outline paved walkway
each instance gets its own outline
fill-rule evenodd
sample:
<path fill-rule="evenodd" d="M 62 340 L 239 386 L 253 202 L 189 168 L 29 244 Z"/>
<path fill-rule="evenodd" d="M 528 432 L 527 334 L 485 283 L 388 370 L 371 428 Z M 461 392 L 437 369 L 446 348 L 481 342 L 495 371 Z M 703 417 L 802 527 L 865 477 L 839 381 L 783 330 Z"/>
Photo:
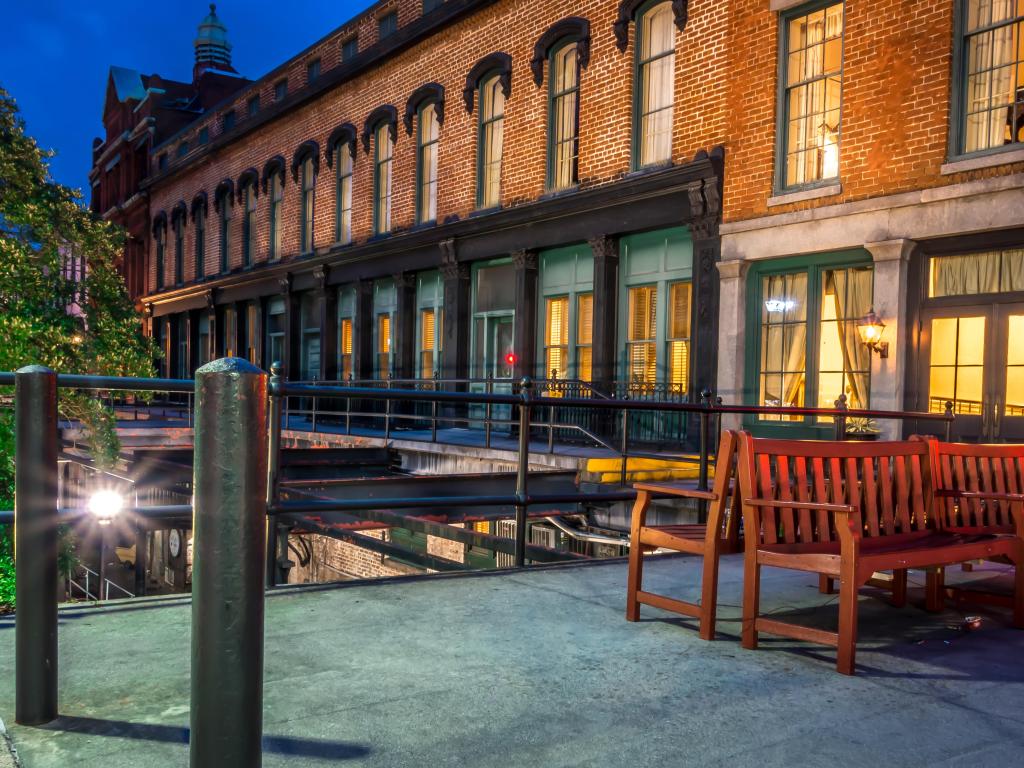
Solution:
<path fill-rule="evenodd" d="M 583 566 L 277 592 L 267 602 L 264 766 L 604 766 L 961 766 L 1017 766 L 1024 748 L 1024 633 L 1007 628 L 1005 611 L 984 612 L 981 629 L 964 633 L 957 611 L 931 616 L 914 604 L 898 611 L 867 593 L 861 599 L 860 675 L 850 678 L 834 673 L 834 652 L 787 640 L 767 640 L 759 652 L 743 651 L 737 643 L 741 563 L 734 555 L 723 562 L 721 638 L 711 644 L 699 641 L 691 623 L 646 607 L 638 625 L 623 620 L 625 567 L 620 561 Z M 189 603 L 181 597 L 106 607 L 64 609 L 60 626 L 62 717 L 46 729 L 13 726 L 12 684 L 0 685 L 0 716 L 7 722 L 26 768 L 171 768 L 188 765 Z M 813 575 L 766 570 L 764 583 L 766 610 L 812 613 L 823 626 L 835 619 L 835 598 L 819 595 Z M 695 598 L 698 560 L 673 557 L 652 562 L 647 569 L 650 587 Z M 13 622 L 0 619 L 0 680 L 13 681 Z M 918 583 L 911 591 L 912 603 L 923 597 Z"/>

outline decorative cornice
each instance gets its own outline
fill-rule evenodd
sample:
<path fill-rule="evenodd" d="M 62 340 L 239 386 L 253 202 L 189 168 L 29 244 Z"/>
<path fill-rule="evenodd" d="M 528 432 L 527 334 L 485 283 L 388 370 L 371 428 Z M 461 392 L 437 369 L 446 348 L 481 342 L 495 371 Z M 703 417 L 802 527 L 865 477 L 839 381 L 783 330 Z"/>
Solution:
<path fill-rule="evenodd" d="M 204 294 L 204 296 L 207 308 L 211 310 L 215 308 L 216 304 L 216 291 L 211 289 L 212 290 L 207 290 Z"/>
<path fill-rule="evenodd" d="M 512 66 L 512 58 L 509 54 L 502 52 L 494 52 L 480 59 L 473 67 L 467 75 L 466 82 L 463 94 L 467 112 L 472 113 L 474 109 L 475 94 L 479 87 L 484 77 L 494 73 L 498 74 L 504 97 L 509 98 L 511 94 Z"/>
<path fill-rule="evenodd" d="M 396 289 L 406 289 L 415 287 L 415 273 L 410 271 L 402 271 L 394 273 L 393 278 Z"/>
<path fill-rule="evenodd" d="M 191 205 L 191 215 L 193 223 L 196 221 L 198 213 L 202 210 L 203 215 L 206 215 L 208 208 L 208 201 L 206 191 L 199 191 L 193 198 Z"/>
<path fill-rule="evenodd" d="M 173 207 L 171 211 L 170 218 L 171 223 L 174 224 L 178 221 L 187 222 L 188 216 L 188 208 L 184 200 L 179 200 Z"/>
<path fill-rule="evenodd" d="M 469 275 L 468 265 L 464 264 L 458 262 L 456 242 L 455 238 L 448 238 L 440 240 L 438 244 L 441 253 L 441 262 L 440 269 L 442 276 L 445 280 L 468 279 Z"/>
<path fill-rule="evenodd" d="M 286 295 L 291 292 L 292 284 L 292 277 L 290 273 L 286 273 L 278 276 L 277 281 L 279 289 L 279 293 Z"/>
<path fill-rule="evenodd" d="M 225 178 L 216 186 L 214 194 L 214 204 L 215 212 L 221 212 L 222 202 L 227 201 L 233 208 L 234 202 L 234 184 L 233 180 L 229 178 Z"/>
<path fill-rule="evenodd" d="M 159 229 L 166 229 L 168 217 L 165 210 L 161 210 L 154 216 L 153 220 L 152 231 L 155 236 Z"/>
<path fill-rule="evenodd" d="M 421 108 L 432 102 L 435 106 L 435 111 L 439 125 L 443 125 L 445 104 L 445 89 L 441 84 L 431 82 L 423 85 L 416 89 L 407 101 L 403 118 L 403 123 L 408 135 L 412 135 L 414 118 Z"/>
<path fill-rule="evenodd" d="M 646 0 L 623 0 L 620 4 L 617 18 L 613 25 L 613 29 L 619 50 L 624 52 L 627 48 L 629 43 L 629 25 L 635 19 L 636 11 L 648 1 Z M 672 9 L 674 14 L 676 26 L 680 31 L 684 31 L 688 20 L 688 0 L 672 0 Z"/>
<path fill-rule="evenodd" d="M 388 103 L 374 109 L 366 119 L 362 134 L 362 142 L 365 153 L 370 151 L 372 132 L 383 123 L 387 124 L 392 142 L 397 142 L 397 124 L 398 118 L 396 108 Z"/>
<path fill-rule="evenodd" d="M 299 178 L 299 169 L 304 161 L 308 158 L 312 161 L 314 175 L 319 174 L 319 167 L 320 157 L 319 144 L 314 140 L 310 139 L 301 143 L 294 152 L 291 167 L 294 182 L 298 184 Z"/>
<path fill-rule="evenodd" d="M 241 203 L 244 195 L 244 191 L 247 185 L 252 184 L 256 196 L 258 199 L 260 182 L 260 175 L 256 168 L 250 167 L 241 173 L 238 179 L 236 188 L 237 202 Z"/>
<path fill-rule="evenodd" d="M 618 260 L 619 256 L 619 246 L 618 239 L 611 236 L 601 235 L 589 239 L 588 243 L 592 251 L 595 260 Z"/>
<path fill-rule="evenodd" d="M 334 129 L 328 138 L 325 148 L 324 153 L 328 168 L 333 168 L 333 158 L 336 147 L 343 142 L 348 145 L 351 156 L 354 162 L 356 154 L 356 150 L 358 131 L 356 127 L 350 123 L 344 123 Z"/>
<path fill-rule="evenodd" d="M 263 168 L 261 179 L 262 188 L 264 193 L 268 192 L 270 178 L 276 173 L 280 175 L 282 188 L 286 180 L 285 168 L 286 170 L 286 161 L 282 155 L 275 155 L 266 162 Z"/>
<path fill-rule="evenodd" d="M 567 17 L 555 23 L 539 38 L 534 47 L 533 57 L 530 64 L 535 84 L 539 87 L 543 84 L 544 65 L 555 45 L 564 42 L 575 42 L 577 46 L 577 60 L 581 68 L 586 69 L 589 63 L 591 38 L 589 21 L 581 17 Z"/>

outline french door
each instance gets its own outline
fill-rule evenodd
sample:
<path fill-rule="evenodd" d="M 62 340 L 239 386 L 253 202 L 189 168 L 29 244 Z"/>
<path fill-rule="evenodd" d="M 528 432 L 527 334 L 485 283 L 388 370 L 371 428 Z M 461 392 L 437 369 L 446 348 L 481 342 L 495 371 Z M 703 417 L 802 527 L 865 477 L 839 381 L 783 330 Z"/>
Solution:
<path fill-rule="evenodd" d="M 947 402 L 952 402 L 956 419 L 953 426 L 953 439 L 982 442 L 1024 441 L 1024 303 L 1012 303 L 929 309 L 922 313 L 922 359 L 924 368 L 919 409 L 939 413 L 944 412 Z"/>

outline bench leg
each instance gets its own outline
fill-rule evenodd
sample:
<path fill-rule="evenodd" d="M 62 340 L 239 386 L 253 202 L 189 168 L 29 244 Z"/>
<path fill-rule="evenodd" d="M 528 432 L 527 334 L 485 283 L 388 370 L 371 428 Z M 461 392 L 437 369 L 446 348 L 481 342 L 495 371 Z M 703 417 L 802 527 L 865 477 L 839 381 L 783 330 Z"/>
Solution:
<path fill-rule="evenodd" d="M 819 593 L 829 595 L 835 593 L 834 585 L 834 579 L 825 575 L 819 575 Z"/>
<path fill-rule="evenodd" d="M 853 675 L 855 670 L 855 663 L 858 613 L 858 586 L 855 576 L 851 573 L 844 572 L 840 580 L 839 623 L 837 655 L 837 671 L 843 674 Z"/>
<path fill-rule="evenodd" d="M 944 568 L 939 568 L 929 569 L 926 573 L 926 601 L 925 606 L 927 611 L 932 612 L 937 612 L 942 610 L 944 606 Z"/>
<path fill-rule="evenodd" d="M 750 553 L 745 557 L 744 580 L 744 589 L 742 611 L 742 647 L 755 650 L 758 646 L 758 634 L 756 628 L 756 622 L 759 612 L 760 574 L 761 566 L 756 561 L 755 553 Z"/>
<path fill-rule="evenodd" d="M 896 607 L 900 608 L 904 607 L 906 603 L 907 587 L 907 571 L 903 569 L 893 571 L 892 592 L 891 604 Z"/>
<path fill-rule="evenodd" d="M 640 604 L 637 599 L 637 593 L 642 583 L 643 557 L 642 546 L 640 542 L 640 531 L 645 521 L 646 510 L 650 500 L 650 495 L 642 491 L 638 493 L 634 506 L 631 524 L 631 543 L 629 559 L 627 586 L 626 617 L 627 621 L 639 621 Z"/>
<path fill-rule="evenodd" d="M 702 586 L 701 609 L 699 634 L 701 639 L 709 641 L 714 639 L 715 633 L 717 598 L 717 585 L 719 565 L 719 552 L 714 545 L 709 551 L 705 549 L 702 578 Z"/>
<path fill-rule="evenodd" d="M 1024 629 L 1024 547 L 1020 547 L 1020 552 L 1014 563 L 1015 579 L 1015 584 L 1013 614 L 1013 627 L 1020 629 Z"/>

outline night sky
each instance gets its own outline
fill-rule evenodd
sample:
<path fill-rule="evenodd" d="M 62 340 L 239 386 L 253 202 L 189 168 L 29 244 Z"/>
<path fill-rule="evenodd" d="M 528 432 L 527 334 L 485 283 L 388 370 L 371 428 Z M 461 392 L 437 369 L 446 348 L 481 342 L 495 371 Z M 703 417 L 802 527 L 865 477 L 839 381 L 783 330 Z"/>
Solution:
<path fill-rule="evenodd" d="M 194 59 L 193 44 L 197 26 L 208 12 L 208 2 L 173 0 L 161 3 L 120 0 L 5 0 L 3 43 L 0 47 L 0 84 L 16 98 L 29 132 L 41 146 L 58 152 L 51 162 L 52 175 L 67 186 L 86 189 L 93 137 L 103 136 L 102 111 L 109 65 L 118 65 L 176 80 L 190 81 Z M 262 0 L 226 0 L 217 3 L 217 14 L 228 29 L 234 69 L 254 80 L 310 45 L 371 4 L 373 0 L 300 0 L 293 2 Z"/>

